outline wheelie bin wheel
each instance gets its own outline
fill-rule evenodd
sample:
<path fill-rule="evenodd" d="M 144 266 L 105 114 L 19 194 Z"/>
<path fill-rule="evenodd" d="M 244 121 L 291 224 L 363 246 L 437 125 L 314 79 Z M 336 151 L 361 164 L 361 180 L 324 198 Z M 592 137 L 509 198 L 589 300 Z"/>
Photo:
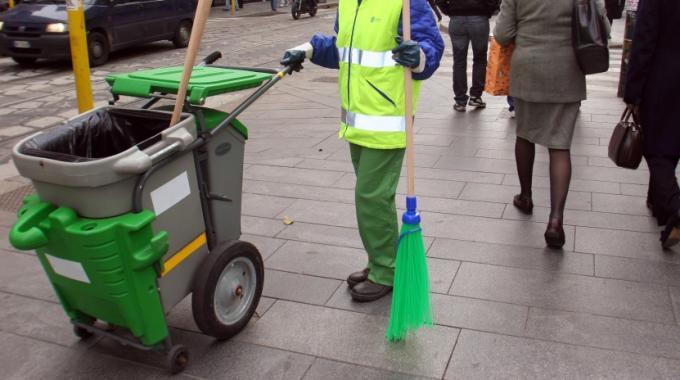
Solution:
<path fill-rule="evenodd" d="M 226 241 L 215 247 L 204 260 L 199 270 L 192 297 L 192 306 L 194 319 L 201 331 L 220 340 L 228 339 L 241 331 L 246 325 L 254 313 L 257 306 L 262 292 L 264 277 L 264 267 L 262 258 L 256 247 L 249 243 L 241 241 Z"/>
<path fill-rule="evenodd" d="M 189 360 L 189 355 L 188 351 L 186 347 L 182 345 L 174 345 L 166 355 L 166 365 L 171 374 L 176 374 L 181 372 L 187 367 Z"/>
<path fill-rule="evenodd" d="M 79 338 L 83 340 L 90 338 L 94 334 L 89 331 L 79 326 L 73 326 L 73 331 L 75 335 Z"/>

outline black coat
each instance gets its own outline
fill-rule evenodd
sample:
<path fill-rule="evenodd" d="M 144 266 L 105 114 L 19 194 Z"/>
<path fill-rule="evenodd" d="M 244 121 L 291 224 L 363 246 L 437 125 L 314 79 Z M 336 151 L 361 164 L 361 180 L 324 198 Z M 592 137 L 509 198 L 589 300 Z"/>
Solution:
<path fill-rule="evenodd" d="M 605 0 L 605 4 L 607 16 L 612 19 L 619 19 L 622 17 L 622 13 L 625 7 L 625 0 Z"/>
<path fill-rule="evenodd" d="M 625 101 L 630 104 L 639 104 L 641 122 L 643 133 L 643 152 L 647 155 L 680 155 L 680 0 L 641 0 L 639 4 L 625 92 Z"/>

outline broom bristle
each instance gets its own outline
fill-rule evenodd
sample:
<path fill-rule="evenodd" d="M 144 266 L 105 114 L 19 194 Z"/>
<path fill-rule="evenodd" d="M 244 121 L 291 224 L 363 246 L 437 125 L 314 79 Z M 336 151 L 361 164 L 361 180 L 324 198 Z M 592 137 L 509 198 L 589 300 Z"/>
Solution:
<path fill-rule="evenodd" d="M 390 341 L 399 341 L 404 339 L 410 331 L 413 331 L 423 326 L 432 326 L 432 318 L 430 306 L 429 279 L 426 257 L 422 234 L 419 224 L 414 225 L 404 223 L 401 230 L 401 238 L 399 242 L 395 267 L 394 286 L 389 324 L 386 337 Z"/>

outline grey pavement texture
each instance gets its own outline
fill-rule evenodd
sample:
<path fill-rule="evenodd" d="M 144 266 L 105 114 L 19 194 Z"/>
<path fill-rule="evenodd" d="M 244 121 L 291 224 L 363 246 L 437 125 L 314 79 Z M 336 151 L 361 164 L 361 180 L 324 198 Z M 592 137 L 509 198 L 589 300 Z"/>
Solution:
<path fill-rule="evenodd" d="M 622 51 L 612 50 L 610 72 L 588 77 L 589 99 L 584 102 L 573 145 L 574 169 L 565 222 L 567 241 L 564 252 L 545 249 L 543 234 L 549 211 L 548 154 L 538 148 L 534 181 L 537 206 L 532 217 L 519 214 L 510 203 L 518 188 L 513 154 L 514 128 L 502 97 L 487 97 L 487 110 L 453 113 L 451 88 L 452 56 L 447 35 L 447 48 L 440 70 L 424 86 L 416 120 L 416 176 L 431 278 L 435 325 L 398 345 L 384 341 L 390 298 L 370 304 L 352 303 L 344 281 L 348 273 L 362 268 L 366 262 L 354 216 L 353 176 L 347 144 L 337 138 L 339 108 L 335 72 L 310 65 L 280 83 L 241 117 L 250 130 L 244 169 L 243 239 L 256 244 L 265 259 L 266 275 L 264 293 L 255 317 L 241 334 L 223 344 L 201 334 L 192 319 L 190 299 L 183 301 L 168 316 L 173 338 L 191 349 L 191 364 L 179 378 L 262 379 L 364 379 L 555 378 L 680 379 L 680 252 L 660 250 L 658 229 L 644 205 L 649 172 L 643 166 L 636 171 L 615 168 L 607 158 L 607 140 L 624 107 L 616 95 Z M 0 363 L 5 379 L 84 378 L 167 378 L 161 355 L 137 352 L 104 338 L 81 341 L 72 335 L 70 325 L 33 253 L 15 251 L 3 236 L 0 246 Z M 0 60 L 0 229 L 6 237 L 22 195 L 30 191 L 30 182 L 19 177 L 10 160 L 10 152 L 17 139 L 76 115 L 73 80 L 65 63 L 45 62 L 23 71 L 6 59 Z M 305 41 L 316 31 L 331 33 L 335 10 L 321 10 L 317 17 L 293 21 L 288 13 L 262 17 L 227 18 L 216 9 L 207 27 L 201 54 L 221 49 L 225 56 L 222 62 L 237 65 L 275 66 L 284 49 Z M 97 102 L 104 102 L 108 96 L 103 78 L 108 73 L 179 64 L 184 53 L 163 42 L 114 54 L 111 62 L 92 71 Z M 230 110 L 244 94 L 232 94 L 208 100 L 210 106 Z M 401 183 L 396 206 L 403 208 L 405 189 Z M 619 21 L 614 35 L 622 35 Z M 284 225 L 284 216 L 295 221 Z"/>

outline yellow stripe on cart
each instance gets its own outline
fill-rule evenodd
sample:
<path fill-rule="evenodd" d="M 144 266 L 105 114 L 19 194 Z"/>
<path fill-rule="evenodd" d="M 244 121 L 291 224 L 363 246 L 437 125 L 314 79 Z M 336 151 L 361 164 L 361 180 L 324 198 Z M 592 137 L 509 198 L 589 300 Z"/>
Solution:
<path fill-rule="evenodd" d="M 202 233 L 195 239 L 189 243 L 169 259 L 164 263 L 164 269 L 161 275 L 161 278 L 165 276 L 190 256 L 197 251 L 206 244 L 207 240 L 205 232 Z"/>

